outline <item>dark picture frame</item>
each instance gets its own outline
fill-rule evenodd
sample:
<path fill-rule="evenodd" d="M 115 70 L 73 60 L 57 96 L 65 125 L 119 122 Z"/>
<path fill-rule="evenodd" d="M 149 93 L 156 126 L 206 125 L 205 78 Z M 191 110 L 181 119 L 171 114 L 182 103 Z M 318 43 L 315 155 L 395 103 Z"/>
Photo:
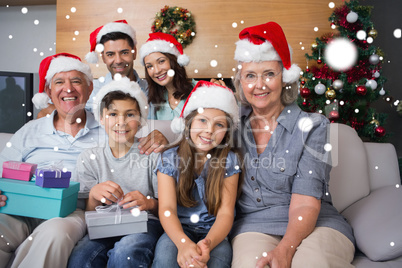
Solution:
<path fill-rule="evenodd" d="M 10 133 L 14 133 L 26 123 L 32 119 L 33 119 L 33 106 L 32 102 L 34 77 L 33 79 L 33 73 L 10 72 L 8 71 L 0 71 L 0 132 Z"/>

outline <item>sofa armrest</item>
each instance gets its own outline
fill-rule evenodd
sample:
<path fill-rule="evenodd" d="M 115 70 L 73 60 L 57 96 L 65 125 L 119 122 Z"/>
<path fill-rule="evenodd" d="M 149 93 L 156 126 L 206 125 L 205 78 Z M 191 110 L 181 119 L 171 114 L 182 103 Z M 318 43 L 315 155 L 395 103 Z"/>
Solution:
<path fill-rule="evenodd" d="M 373 191 L 367 196 L 345 209 L 342 214 L 346 218 L 353 228 L 357 246 L 367 257 L 373 261 L 385 261 L 393 259 L 402 255 L 402 232 L 400 231 L 402 222 L 402 187 L 398 187 L 394 186 L 387 186 Z"/>

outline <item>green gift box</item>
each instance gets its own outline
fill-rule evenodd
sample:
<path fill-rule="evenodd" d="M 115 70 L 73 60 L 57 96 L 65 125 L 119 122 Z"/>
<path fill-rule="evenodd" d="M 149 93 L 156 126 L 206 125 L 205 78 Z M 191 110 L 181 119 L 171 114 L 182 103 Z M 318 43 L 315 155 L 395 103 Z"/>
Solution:
<path fill-rule="evenodd" d="M 3 195 L 7 196 L 6 206 L 0 208 L 0 213 L 22 216 L 45 219 L 50 219 L 56 217 L 65 217 L 67 216 L 76 210 L 79 187 L 79 182 L 70 182 L 69 188 L 43 188 L 36 185 L 34 181 L 23 181 L 0 178 L 0 190 Z"/>

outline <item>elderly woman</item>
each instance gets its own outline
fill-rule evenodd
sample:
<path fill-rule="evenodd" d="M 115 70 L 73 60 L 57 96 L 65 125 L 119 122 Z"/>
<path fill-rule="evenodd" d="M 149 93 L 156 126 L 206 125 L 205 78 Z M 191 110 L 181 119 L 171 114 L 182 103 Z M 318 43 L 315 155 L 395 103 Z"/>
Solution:
<path fill-rule="evenodd" d="M 331 197 L 328 191 L 329 173 L 331 168 L 327 142 L 327 129 L 330 122 L 322 115 L 305 113 L 294 103 L 298 89 L 297 83 L 300 75 L 300 67 L 291 63 L 291 50 L 281 27 L 275 22 L 268 23 L 247 28 L 240 33 L 240 39 L 236 44 L 235 58 L 239 64 L 234 83 L 243 105 L 241 113 L 241 126 L 237 140 L 244 154 L 245 160 L 245 175 L 242 195 L 238 201 L 236 218 L 232 231 L 233 258 L 232 267 L 269 267 L 273 268 L 300 267 L 318 268 L 327 267 L 352 267 L 351 262 L 354 256 L 354 240 L 351 227 L 332 205 Z"/>

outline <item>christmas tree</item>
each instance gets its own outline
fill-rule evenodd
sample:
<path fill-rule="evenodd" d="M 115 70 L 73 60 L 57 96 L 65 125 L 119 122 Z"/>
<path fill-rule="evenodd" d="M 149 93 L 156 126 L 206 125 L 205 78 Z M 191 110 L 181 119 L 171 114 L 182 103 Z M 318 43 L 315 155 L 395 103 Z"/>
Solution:
<path fill-rule="evenodd" d="M 385 142 L 387 135 L 383 126 L 386 118 L 385 114 L 378 113 L 371 107 L 372 103 L 387 94 L 383 88 L 386 78 L 382 76 L 382 66 L 384 55 L 381 49 L 371 44 L 378 34 L 370 20 L 372 7 L 361 6 L 357 0 L 353 0 L 335 9 L 329 19 L 331 28 L 339 31 L 325 34 L 321 38 L 317 38 L 311 45 L 312 51 L 311 55 L 305 54 L 308 64 L 302 75 L 300 82 L 300 95 L 298 101 L 299 106 L 305 111 L 323 113 L 330 121 L 349 125 L 355 129 L 360 137 L 365 141 Z M 336 60 L 345 65 L 338 67 Z M 350 55 L 344 54 L 350 51 Z M 340 45 L 341 51 L 337 50 Z M 348 67 L 348 60 L 351 64 Z M 311 63 L 311 68 L 307 67 Z"/>

